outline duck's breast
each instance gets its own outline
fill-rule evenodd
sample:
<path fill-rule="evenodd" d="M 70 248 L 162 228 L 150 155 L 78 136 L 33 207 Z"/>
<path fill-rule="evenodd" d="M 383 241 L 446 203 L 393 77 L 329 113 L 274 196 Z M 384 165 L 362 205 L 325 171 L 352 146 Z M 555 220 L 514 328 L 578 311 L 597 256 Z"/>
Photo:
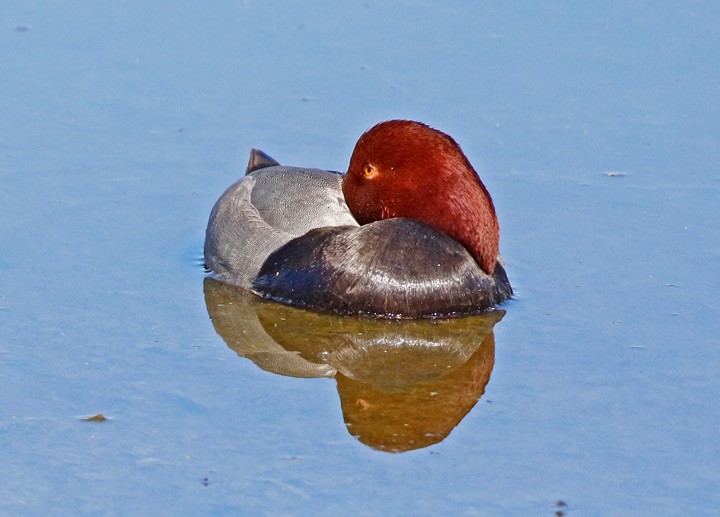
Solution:
<path fill-rule="evenodd" d="M 419 221 L 402 218 L 393 218 L 358 227 L 329 227 L 319 228 L 290 241 L 271 255 L 261 268 L 252 288 L 261 296 L 292 305 L 344 314 L 365 314 L 383 317 L 408 318 L 461 315 L 479 312 L 507 299 L 513 293 L 501 266 L 497 275 L 487 276 L 463 246 L 447 235 Z"/>

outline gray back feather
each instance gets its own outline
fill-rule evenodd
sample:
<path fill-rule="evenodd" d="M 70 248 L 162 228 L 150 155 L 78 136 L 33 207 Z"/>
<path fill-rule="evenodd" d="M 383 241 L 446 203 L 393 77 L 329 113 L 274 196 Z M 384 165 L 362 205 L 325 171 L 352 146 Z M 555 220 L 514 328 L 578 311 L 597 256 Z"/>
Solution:
<path fill-rule="evenodd" d="M 214 206 L 207 227 L 204 253 L 206 266 L 226 282 L 249 289 L 267 257 L 290 240 L 315 228 L 342 225 L 358 226 L 345 203 L 341 188 L 342 175 L 322 170 L 280 166 L 273 166 L 258 170 L 242 178 L 227 189 Z"/>

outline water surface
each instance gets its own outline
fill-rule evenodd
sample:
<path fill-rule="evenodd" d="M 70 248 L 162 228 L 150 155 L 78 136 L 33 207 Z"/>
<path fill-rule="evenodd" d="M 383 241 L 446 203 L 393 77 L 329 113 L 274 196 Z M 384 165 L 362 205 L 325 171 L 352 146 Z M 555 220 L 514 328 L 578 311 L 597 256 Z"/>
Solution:
<path fill-rule="evenodd" d="M 8 2 L 0 26 L 0 243 L 0 456 L 6 476 L 0 487 L 0 514 L 206 514 L 401 514 L 711 514 L 720 506 L 718 424 L 720 420 L 720 290 L 720 166 L 718 85 L 720 81 L 720 8 L 709 2 L 636 2 L 626 5 L 519 2 L 500 5 L 421 1 L 359 3 L 226 1 L 204 6 L 193 2 Z M 378 395 L 330 361 L 310 362 L 320 378 L 277 375 L 227 345 L 210 316 L 201 255 L 204 227 L 215 199 L 242 172 L 250 146 L 259 147 L 284 163 L 344 170 L 357 137 L 377 121 L 396 117 L 419 119 L 449 133 L 461 144 L 493 195 L 500 219 L 502 251 L 517 295 L 488 337 L 472 341 L 447 363 L 470 395 L 453 399 L 461 411 L 431 440 L 403 452 L 353 435 L 350 414 L 409 384 L 384 384 Z M 424 382 L 449 378 L 431 370 Z M 421 408 L 423 401 L 408 399 L 405 409 Z M 108 418 L 101 422 L 81 420 L 99 414 Z M 362 374 L 382 375 L 377 366 Z"/>

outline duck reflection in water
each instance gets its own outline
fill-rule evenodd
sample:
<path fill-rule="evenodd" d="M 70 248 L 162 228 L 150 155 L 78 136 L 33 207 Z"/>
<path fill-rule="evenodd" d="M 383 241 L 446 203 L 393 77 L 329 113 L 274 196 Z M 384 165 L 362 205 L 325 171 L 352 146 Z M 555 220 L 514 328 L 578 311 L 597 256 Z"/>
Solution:
<path fill-rule="evenodd" d="M 368 446 L 385 452 L 402 452 L 426 447 L 441 441 L 452 431 L 483 395 L 494 365 L 494 326 L 506 313 L 501 309 L 480 315 L 446 320 L 414 320 L 402 321 L 341 317 L 303 310 L 263 300 L 246 291 L 207 277 L 204 281 L 206 306 L 216 331 L 238 355 L 249 359 L 264 370 L 281 375 L 306 378 L 335 377 L 344 417 L 349 433 Z"/>

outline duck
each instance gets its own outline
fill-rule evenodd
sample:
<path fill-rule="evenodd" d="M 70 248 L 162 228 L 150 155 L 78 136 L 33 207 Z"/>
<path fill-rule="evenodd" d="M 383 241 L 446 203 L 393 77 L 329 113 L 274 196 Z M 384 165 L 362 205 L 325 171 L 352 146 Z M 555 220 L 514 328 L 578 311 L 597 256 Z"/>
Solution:
<path fill-rule="evenodd" d="M 499 249 L 499 223 L 491 195 L 456 141 L 445 133 L 418 121 L 391 120 L 378 123 L 362 134 L 354 147 L 346 173 L 313 168 L 284 166 L 260 150 L 252 149 L 245 175 L 229 187 L 213 206 L 206 229 L 204 256 L 206 269 L 223 282 L 249 290 L 262 298 L 314 311 L 389 319 L 445 318 L 482 313 L 510 299 L 513 293 Z"/>

